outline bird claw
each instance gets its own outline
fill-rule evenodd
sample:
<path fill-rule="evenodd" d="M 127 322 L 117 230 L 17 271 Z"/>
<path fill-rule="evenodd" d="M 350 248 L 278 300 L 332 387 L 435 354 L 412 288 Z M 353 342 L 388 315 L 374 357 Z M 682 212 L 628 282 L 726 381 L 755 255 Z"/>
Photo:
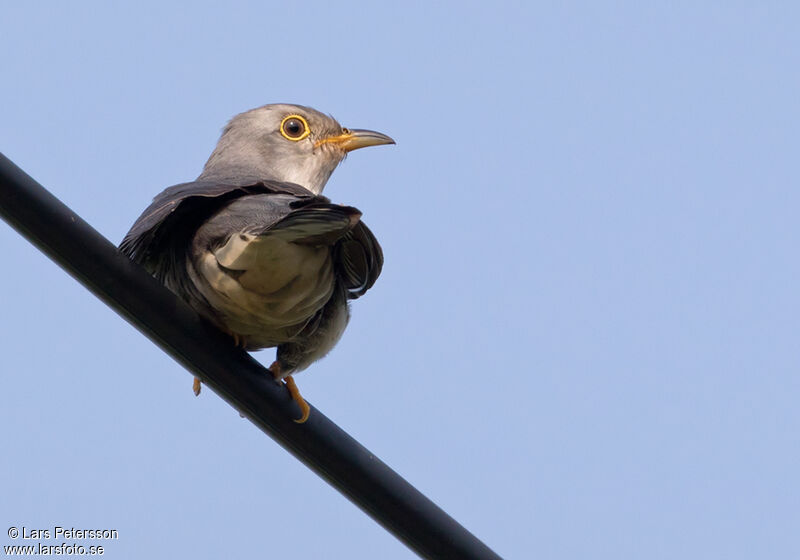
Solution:
<path fill-rule="evenodd" d="M 292 398 L 299 407 L 301 411 L 301 417 L 298 419 L 294 419 L 294 422 L 301 424 L 306 422 L 310 414 L 310 407 L 301 395 L 297 386 L 292 376 L 290 374 L 282 379 Z M 276 380 L 276 381 L 280 381 L 282 377 L 280 365 L 276 360 L 269 368 Z"/>
<path fill-rule="evenodd" d="M 301 395 L 293 377 L 289 375 L 282 379 L 281 369 L 279 364 L 276 360 L 269 368 L 277 382 L 283 381 L 292 398 L 299 407 L 301 411 L 301 417 L 293 421 L 301 424 L 306 422 L 310 415 L 310 407 Z M 200 378 L 195 377 L 193 381 L 193 391 L 196 397 L 201 393 L 202 386 Z"/>
<path fill-rule="evenodd" d="M 293 399 L 298 405 L 301 411 L 301 418 L 293 420 L 295 422 L 301 424 L 306 422 L 310 414 L 310 407 L 300 393 L 292 376 L 285 377 L 284 382 L 289 392 Z"/>

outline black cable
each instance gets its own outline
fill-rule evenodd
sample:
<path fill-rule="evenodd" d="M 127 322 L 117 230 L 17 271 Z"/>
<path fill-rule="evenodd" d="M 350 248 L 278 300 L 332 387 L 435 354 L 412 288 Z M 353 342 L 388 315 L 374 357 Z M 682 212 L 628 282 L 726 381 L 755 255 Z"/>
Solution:
<path fill-rule="evenodd" d="M 245 352 L 234 347 L 229 338 L 204 321 L 182 301 L 117 250 L 111 243 L 7 158 L 0 153 L 0 215 L 38 248 L 212 389 L 266 433 L 422 557 L 448 559 L 487 559 L 499 556 L 350 436 L 313 407 L 309 420 L 301 425 L 292 421 L 300 414 L 287 392 L 276 384 L 268 371 Z"/>

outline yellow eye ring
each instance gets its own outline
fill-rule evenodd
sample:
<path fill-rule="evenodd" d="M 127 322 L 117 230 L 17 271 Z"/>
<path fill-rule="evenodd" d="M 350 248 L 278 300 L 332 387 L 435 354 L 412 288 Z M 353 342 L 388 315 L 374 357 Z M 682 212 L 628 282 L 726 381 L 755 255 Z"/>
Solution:
<path fill-rule="evenodd" d="M 296 114 L 290 114 L 282 119 L 279 130 L 283 137 L 291 141 L 299 141 L 309 136 L 311 131 L 307 121 L 303 116 Z"/>

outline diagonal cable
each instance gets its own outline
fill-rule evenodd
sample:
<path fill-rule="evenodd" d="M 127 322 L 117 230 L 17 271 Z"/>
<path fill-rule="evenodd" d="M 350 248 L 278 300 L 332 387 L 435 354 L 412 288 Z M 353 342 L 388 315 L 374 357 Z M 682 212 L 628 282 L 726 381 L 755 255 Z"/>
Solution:
<path fill-rule="evenodd" d="M 0 216 L 50 258 L 213 390 L 252 422 L 423 558 L 460 559 L 497 559 L 498 555 L 335 424 L 314 408 L 306 424 L 295 424 L 297 410 L 285 390 L 275 384 L 270 373 L 245 352 L 232 346 L 229 338 L 201 319 L 187 305 L 117 250 L 111 243 L 7 158 L 0 153 Z"/>

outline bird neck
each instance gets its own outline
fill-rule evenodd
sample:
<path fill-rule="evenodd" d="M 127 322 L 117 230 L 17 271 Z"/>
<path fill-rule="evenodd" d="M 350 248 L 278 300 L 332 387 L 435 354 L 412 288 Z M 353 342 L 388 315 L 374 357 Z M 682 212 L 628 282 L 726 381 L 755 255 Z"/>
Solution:
<path fill-rule="evenodd" d="M 318 195 L 321 194 L 333 170 L 315 166 L 310 161 L 303 165 L 298 165 L 294 162 L 280 159 L 269 158 L 256 150 L 241 149 L 231 150 L 222 149 L 218 146 L 209 158 L 197 180 L 209 180 L 239 184 L 243 182 L 272 181 L 295 183 Z"/>

